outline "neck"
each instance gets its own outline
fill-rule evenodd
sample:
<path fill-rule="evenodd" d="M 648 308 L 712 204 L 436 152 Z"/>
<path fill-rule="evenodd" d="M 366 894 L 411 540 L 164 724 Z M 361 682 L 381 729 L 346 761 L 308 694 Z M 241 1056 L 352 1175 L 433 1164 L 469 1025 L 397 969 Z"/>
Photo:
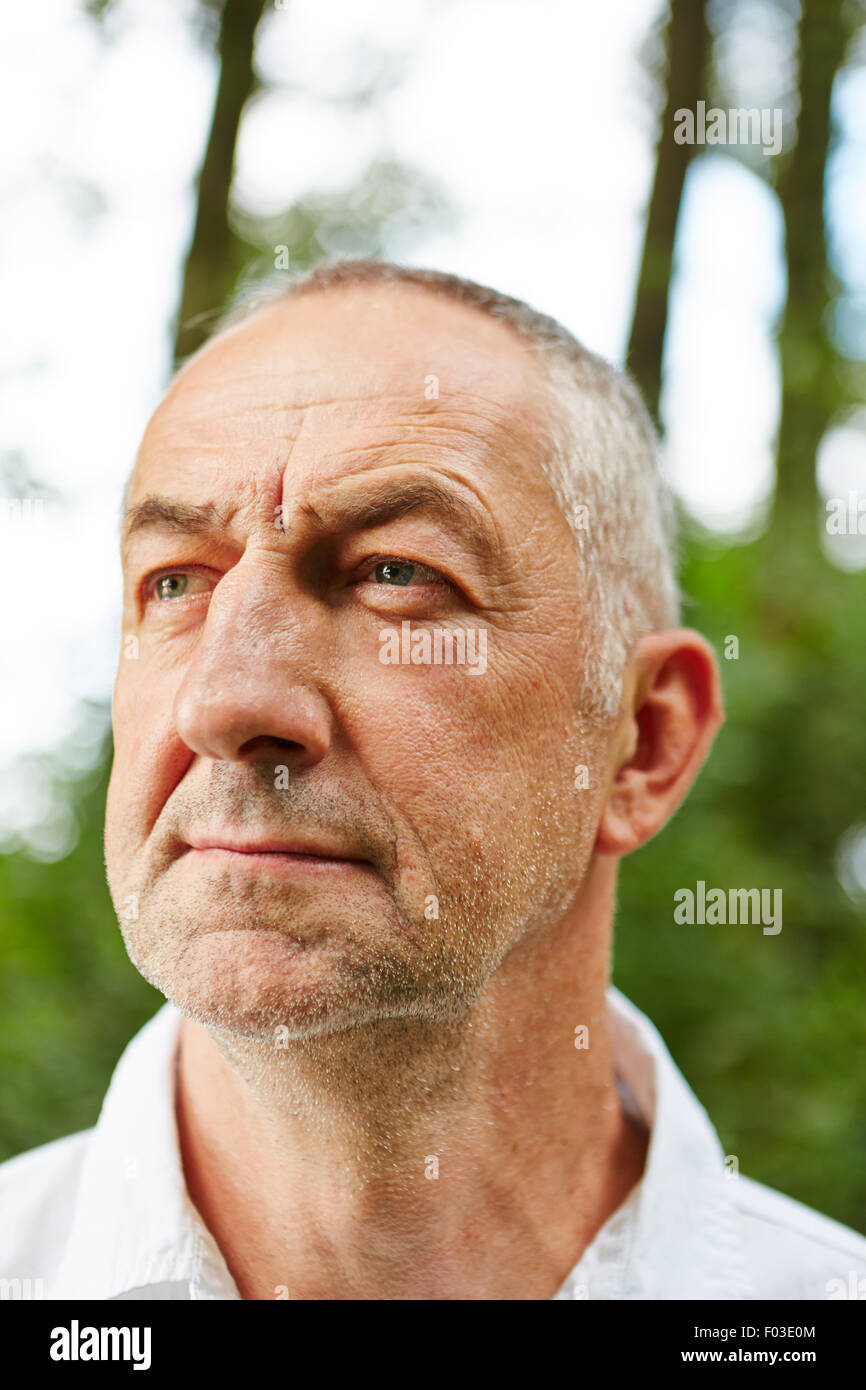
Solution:
<path fill-rule="evenodd" d="M 572 912 L 542 941 L 514 949 L 462 1019 L 444 1024 L 415 1019 L 390 1020 L 277 1048 L 262 1041 L 214 1035 L 186 1019 L 182 1025 L 178 1093 L 178 1123 L 187 1186 L 245 1298 L 364 1299 L 551 1298 L 598 1230 L 639 1178 L 645 1158 L 645 1137 L 624 1117 L 616 1090 L 604 996 L 608 953 L 586 946 L 599 938 L 588 917 L 612 909 L 613 886 L 596 873 Z M 588 1027 L 588 1047 L 575 1048 L 575 1029 Z"/>

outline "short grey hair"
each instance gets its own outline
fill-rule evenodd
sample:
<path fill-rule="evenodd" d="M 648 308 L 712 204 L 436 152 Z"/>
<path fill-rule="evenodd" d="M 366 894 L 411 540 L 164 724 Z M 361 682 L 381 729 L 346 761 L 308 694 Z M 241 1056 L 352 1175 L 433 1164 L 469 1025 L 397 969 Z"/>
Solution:
<path fill-rule="evenodd" d="M 220 321 L 217 331 L 228 329 L 285 298 L 370 284 L 410 285 L 476 309 L 509 326 L 536 356 L 551 394 L 549 429 L 550 455 L 543 468 L 578 544 L 587 604 L 586 654 L 582 695 L 586 711 L 604 723 L 615 717 L 620 705 L 623 670 L 639 633 L 678 625 L 680 612 L 674 506 L 660 468 L 658 436 L 638 389 L 628 376 L 582 345 L 561 323 L 518 299 L 459 276 L 367 258 L 348 258 L 323 262 L 290 280 L 245 294 Z"/>

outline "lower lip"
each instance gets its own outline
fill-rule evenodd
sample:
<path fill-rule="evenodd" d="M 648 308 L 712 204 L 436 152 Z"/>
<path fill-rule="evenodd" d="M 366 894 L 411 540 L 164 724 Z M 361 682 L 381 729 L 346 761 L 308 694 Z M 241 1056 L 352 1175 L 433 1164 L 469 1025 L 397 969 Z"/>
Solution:
<path fill-rule="evenodd" d="M 266 874 L 284 877 L 344 875 L 353 870 L 366 869 L 372 867 L 365 861 L 353 860 L 284 852 L 246 852 L 214 847 L 199 849 L 192 848 L 190 852 L 201 862 L 214 866 L 261 875 Z"/>

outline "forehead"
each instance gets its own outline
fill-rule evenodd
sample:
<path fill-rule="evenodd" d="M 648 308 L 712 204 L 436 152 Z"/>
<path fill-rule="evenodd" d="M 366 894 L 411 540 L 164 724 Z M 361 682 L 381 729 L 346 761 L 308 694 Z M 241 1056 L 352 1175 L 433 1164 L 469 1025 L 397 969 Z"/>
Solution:
<path fill-rule="evenodd" d="M 417 462 L 489 470 L 507 458 L 503 479 L 513 487 L 515 467 L 537 478 L 542 418 L 549 399 L 534 355 L 508 327 L 467 306 L 443 300 L 417 287 L 382 285 L 308 293 L 281 302 L 214 340 L 179 374 L 146 430 L 132 482 L 131 496 L 187 483 L 198 490 L 207 477 L 225 487 L 260 482 L 275 469 L 290 476 L 326 481 L 374 464 L 392 449 L 418 449 Z"/>

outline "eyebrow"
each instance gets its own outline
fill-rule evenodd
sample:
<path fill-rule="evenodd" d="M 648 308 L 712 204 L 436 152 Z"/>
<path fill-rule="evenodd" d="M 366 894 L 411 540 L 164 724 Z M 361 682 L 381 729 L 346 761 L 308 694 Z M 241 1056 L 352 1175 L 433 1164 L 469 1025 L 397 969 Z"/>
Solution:
<path fill-rule="evenodd" d="M 337 487 L 323 497 L 300 504 L 304 514 L 312 515 L 325 527 L 341 525 L 352 530 L 366 530 L 400 518 L 417 510 L 428 510 L 454 522 L 461 527 L 488 557 L 494 558 L 499 548 L 482 504 L 468 500 L 457 487 L 429 476 L 390 481 L 386 478 L 364 489 L 360 495 L 339 497 Z"/>
<path fill-rule="evenodd" d="M 151 494 L 127 510 L 122 523 L 121 545 L 123 549 L 135 533 L 144 530 L 157 530 L 173 534 L 197 535 L 206 534 L 227 525 L 230 515 L 214 503 L 194 504 L 182 502 L 157 494 Z"/>
<path fill-rule="evenodd" d="M 384 479 L 359 493 L 343 497 L 338 495 L 341 490 L 349 491 L 350 482 L 335 485 L 314 501 L 301 499 L 297 510 L 324 530 L 343 528 L 358 531 L 385 524 L 418 510 L 428 510 L 455 522 L 488 558 L 495 558 L 499 550 L 494 532 L 480 503 L 468 501 L 455 486 L 431 477 L 416 476 L 395 481 Z M 233 514 L 212 502 L 196 504 L 179 501 L 157 494 L 150 494 L 130 508 L 123 519 L 121 545 L 124 550 L 132 536 L 146 530 L 178 535 L 206 535 L 227 527 Z"/>

